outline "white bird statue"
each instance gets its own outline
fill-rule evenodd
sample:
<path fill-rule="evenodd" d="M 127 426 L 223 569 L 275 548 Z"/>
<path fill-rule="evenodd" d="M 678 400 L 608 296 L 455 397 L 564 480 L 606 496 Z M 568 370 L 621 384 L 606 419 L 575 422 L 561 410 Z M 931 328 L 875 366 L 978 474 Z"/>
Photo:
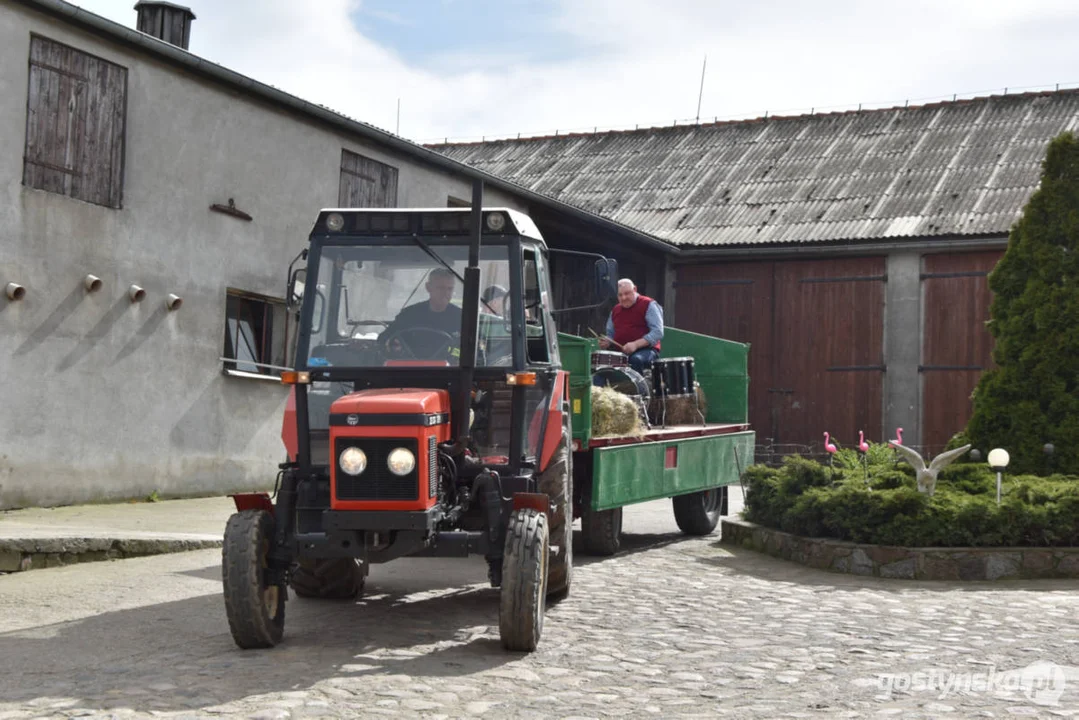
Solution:
<path fill-rule="evenodd" d="M 932 497 L 935 491 L 938 473 L 944 468 L 969 450 L 971 446 L 970 444 L 942 453 L 935 457 L 927 467 L 921 455 L 912 449 L 892 441 L 888 444 L 898 451 L 916 471 L 917 485 L 919 492 L 925 493 Z"/>

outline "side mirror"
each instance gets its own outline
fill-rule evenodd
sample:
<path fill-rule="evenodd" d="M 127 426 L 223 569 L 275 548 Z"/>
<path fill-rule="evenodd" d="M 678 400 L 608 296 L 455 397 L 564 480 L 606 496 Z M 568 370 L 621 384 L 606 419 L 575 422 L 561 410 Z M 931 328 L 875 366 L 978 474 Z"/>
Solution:
<path fill-rule="evenodd" d="M 616 260 L 609 258 L 603 258 L 596 261 L 594 269 L 594 291 L 597 297 L 603 300 L 608 300 L 617 296 L 618 265 Z"/>
<path fill-rule="evenodd" d="M 301 306 L 303 297 L 306 278 L 306 268 L 298 268 L 291 273 L 286 294 L 286 301 L 287 309 L 291 312 L 298 312 Z"/>

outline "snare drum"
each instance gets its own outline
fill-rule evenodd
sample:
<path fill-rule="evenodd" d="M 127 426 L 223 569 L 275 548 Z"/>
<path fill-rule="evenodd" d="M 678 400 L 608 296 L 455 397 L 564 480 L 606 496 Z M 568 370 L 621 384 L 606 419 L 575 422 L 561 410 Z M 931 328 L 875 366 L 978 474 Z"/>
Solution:
<path fill-rule="evenodd" d="M 591 369 L 593 373 L 602 367 L 624 367 L 628 366 L 628 358 L 624 353 L 613 351 L 597 351 L 592 353 L 591 358 Z"/>
<path fill-rule="evenodd" d="M 694 361 L 692 357 L 678 357 L 674 358 L 658 358 L 653 361 L 651 368 L 652 390 L 654 397 L 665 397 L 685 395 L 692 395 L 695 391 L 695 382 Z"/>

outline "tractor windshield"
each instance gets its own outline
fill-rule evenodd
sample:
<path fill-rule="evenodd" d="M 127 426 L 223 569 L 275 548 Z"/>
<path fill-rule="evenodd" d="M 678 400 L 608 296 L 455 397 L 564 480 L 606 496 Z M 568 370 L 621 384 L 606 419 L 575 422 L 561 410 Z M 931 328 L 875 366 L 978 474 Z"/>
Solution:
<path fill-rule="evenodd" d="M 468 258 L 468 245 L 431 245 L 433 256 L 417 244 L 371 245 L 325 245 L 322 249 L 315 283 L 309 280 L 306 292 L 314 294 L 307 362 L 309 368 L 328 367 L 364 368 L 421 363 L 448 366 L 459 366 L 462 325 L 463 277 Z M 481 366 L 512 365 L 512 339 L 509 310 L 510 271 L 507 246 L 483 246 L 479 262 L 481 296 L 476 365 Z"/>

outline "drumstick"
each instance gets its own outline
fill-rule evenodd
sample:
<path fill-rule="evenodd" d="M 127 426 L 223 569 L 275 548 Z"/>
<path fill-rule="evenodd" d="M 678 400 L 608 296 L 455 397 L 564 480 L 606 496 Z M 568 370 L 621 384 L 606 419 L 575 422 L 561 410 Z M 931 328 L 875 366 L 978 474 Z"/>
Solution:
<path fill-rule="evenodd" d="M 605 339 L 620 349 L 623 349 L 623 346 L 610 338 L 606 338 L 598 334 L 590 327 L 589 330 L 595 338 L 600 339 Z"/>

